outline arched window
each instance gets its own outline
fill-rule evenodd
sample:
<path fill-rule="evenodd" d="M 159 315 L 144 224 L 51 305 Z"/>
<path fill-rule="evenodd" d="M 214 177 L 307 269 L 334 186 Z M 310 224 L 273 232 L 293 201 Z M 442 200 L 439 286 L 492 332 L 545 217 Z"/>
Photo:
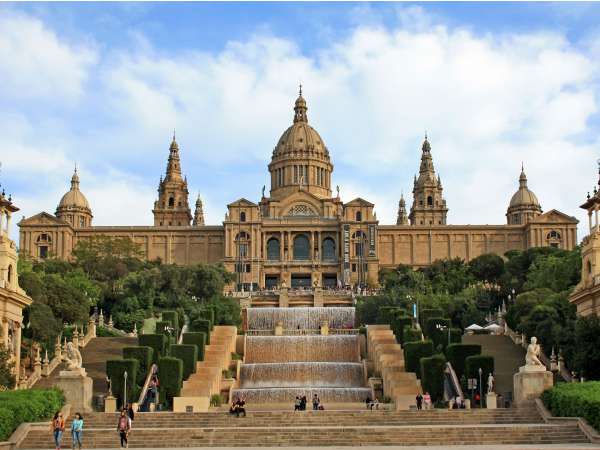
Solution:
<path fill-rule="evenodd" d="M 250 241 L 250 237 L 247 233 L 242 231 L 237 235 L 235 239 L 237 251 L 237 257 L 248 257 L 248 249 Z"/>
<path fill-rule="evenodd" d="M 432 196 L 428 196 L 427 199 L 427 205 L 429 206 L 433 206 L 433 200 Z"/>
<path fill-rule="evenodd" d="M 51 236 L 45 233 L 43 233 L 39 235 L 37 239 L 37 242 L 52 242 Z"/>
<path fill-rule="evenodd" d="M 322 261 L 336 261 L 336 249 L 335 242 L 332 238 L 328 237 L 323 240 L 322 245 Z"/>
<path fill-rule="evenodd" d="M 310 256 L 309 253 L 310 246 L 309 244 L 309 240 L 306 235 L 301 234 L 294 238 L 293 247 L 293 254 L 294 260 L 308 260 Z"/>
<path fill-rule="evenodd" d="M 560 233 L 554 230 L 553 230 L 549 232 L 547 236 L 547 239 L 556 239 L 560 240 L 561 238 L 561 237 Z"/>
<path fill-rule="evenodd" d="M 170 197 L 168 201 L 168 205 L 170 209 L 171 208 L 174 207 L 175 201 L 174 197 Z"/>
<path fill-rule="evenodd" d="M 355 241 L 355 255 L 356 257 L 360 257 L 364 256 L 364 250 L 366 243 L 366 236 L 363 232 L 359 231 L 355 232 L 357 233 L 354 233 L 353 237 Z"/>
<path fill-rule="evenodd" d="M 357 213 L 356 211 L 356 221 L 358 222 L 362 221 L 362 214 L 359 210 Z"/>
<path fill-rule="evenodd" d="M 278 239 L 276 238 L 272 238 L 267 241 L 267 260 L 273 261 L 277 261 L 280 260 L 280 244 Z"/>
<path fill-rule="evenodd" d="M 241 213 L 240 211 L 240 222 L 245 222 L 246 220 L 246 214 L 243 210 Z"/>

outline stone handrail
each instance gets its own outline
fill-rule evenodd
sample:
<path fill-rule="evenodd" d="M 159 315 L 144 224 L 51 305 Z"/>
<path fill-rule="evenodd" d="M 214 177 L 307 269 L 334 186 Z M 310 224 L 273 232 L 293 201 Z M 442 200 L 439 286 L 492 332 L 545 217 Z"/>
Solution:
<path fill-rule="evenodd" d="M 576 423 L 578 427 L 586 436 L 589 441 L 594 444 L 600 444 L 600 435 L 584 418 L 578 417 L 554 417 L 548 409 L 547 409 L 540 398 L 535 398 L 535 404 L 536 408 L 545 423 L 555 423 L 559 424 Z"/>
<path fill-rule="evenodd" d="M 158 371 L 158 367 L 157 364 L 152 364 L 147 376 L 145 382 L 143 386 L 137 403 L 138 407 L 143 404 L 144 401 L 147 394 L 152 377 Z"/>
<path fill-rule="evenodd" d="M 547 369 L 554 372 L 555 371 L 567 382 L 573 382 L 573 378 L 571 374 L 560 357 L 556 365 L 541 349 L 540 355 L 540 359 Z M 514 331 L 510 328 L 506 322 L 504 325 L 505 330 L 504 334 L 508 336 L 516 344 L 526 349 L 529 341 L 527 336 L 523 333 L 521 334 Z"/>

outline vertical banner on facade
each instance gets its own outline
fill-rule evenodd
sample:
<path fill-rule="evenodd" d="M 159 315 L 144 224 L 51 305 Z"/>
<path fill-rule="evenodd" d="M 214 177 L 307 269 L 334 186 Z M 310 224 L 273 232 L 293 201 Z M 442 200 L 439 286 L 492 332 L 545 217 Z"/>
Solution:
<path fill-rule="evenodd" d="M 375 244 L 376 240 L 375 235 L 376 234 L 375 225 L 369 225 L 368 229 L 369 237 L 369 257 L 374 257 L 376 256 L 376 252 L 375 248 L 376 248 Z"/>
<path fill-rule="evenodd" d="M 344 286 L 348 286 L 350 283 L 350 263 L 349 258 L 350 240 L 350 236 L 349 225 L 343 225 L 343 282 Z"/>

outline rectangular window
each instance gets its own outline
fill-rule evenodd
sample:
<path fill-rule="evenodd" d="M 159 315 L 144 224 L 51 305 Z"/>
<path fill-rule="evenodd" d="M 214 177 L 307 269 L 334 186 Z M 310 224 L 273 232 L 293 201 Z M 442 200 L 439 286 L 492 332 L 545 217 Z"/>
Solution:
<path fill-rule="evenodd" d="M 357 268 L 357 266 L 354 262 L 352 265 L 352 272 L 356 272 Z"/>
<path fill-rule="evenodd" d="M 293 167 L 294 172 L 293 173 L 293 181 L 294 183 L 298 183 L 298 167 L 299 166 L 295 165 Z"/>
<path fill-rule="evenodd" d="M 40 246 L 39 249 L 39 254 L 40 258 L 44 259 L 47 258 L 48 254 L 48 247 L 46 246 Z"/>

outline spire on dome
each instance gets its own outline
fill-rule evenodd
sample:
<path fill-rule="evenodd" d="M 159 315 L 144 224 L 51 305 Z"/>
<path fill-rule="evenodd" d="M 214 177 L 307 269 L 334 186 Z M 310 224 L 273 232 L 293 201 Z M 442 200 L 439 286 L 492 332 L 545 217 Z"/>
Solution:
<path fill-rule="evenodd" d="M 79 190 L 79 186 L 80 182 L 77 170 L 77 166 L 75 162 L 75 165 L 74 172 L 71 179 L 71 190 Z"/>
<path fill-rule="evenodd" d="M 302 86 L 300 83 L 299 88 L 299 95 L 295 103 L 294 110 L 295 113 L 293 123 L 302 122 L 308 123 L 307 114 L 307 107 L 306 102 L 302 95 Z"/>
<path fill-rule="evenodd" d="M 522 169 L 519 178 L 519 184 L 520 188 L 527 188 L 527 179 L 526 175 L 524 171 L 524 166 L 522 162 Z"/>

